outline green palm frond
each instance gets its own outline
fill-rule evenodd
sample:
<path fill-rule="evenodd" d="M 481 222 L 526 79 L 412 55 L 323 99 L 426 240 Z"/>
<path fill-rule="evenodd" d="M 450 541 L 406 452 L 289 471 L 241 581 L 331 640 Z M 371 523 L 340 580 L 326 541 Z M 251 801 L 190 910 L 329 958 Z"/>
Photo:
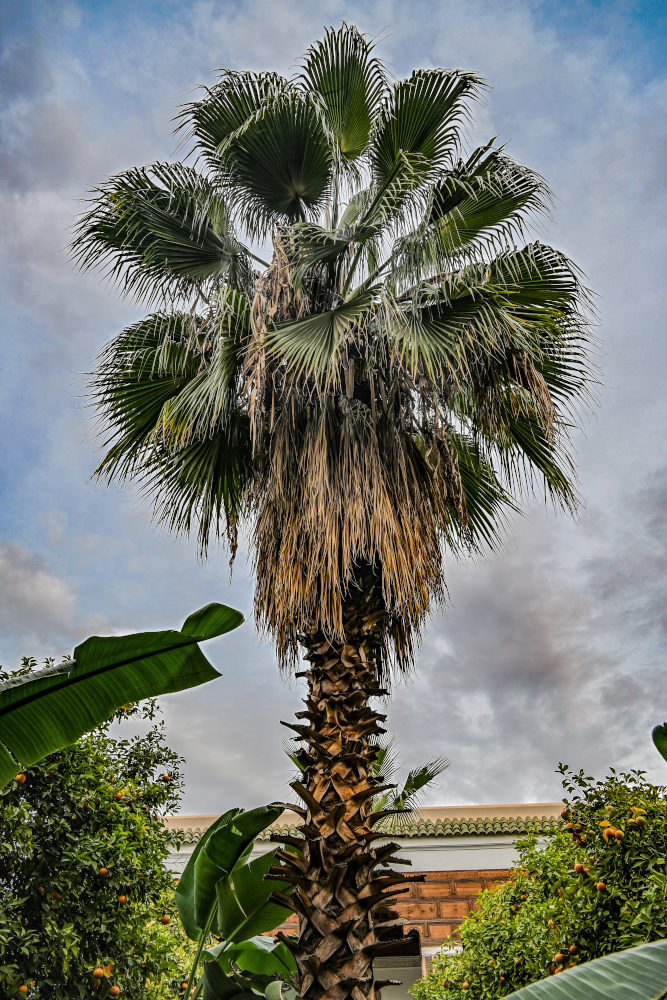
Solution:
<path fill-rule="evenodd" d="M 71 247 L 73 257 L 82 268 L 105 267 L 107 276 L 117 283 L 123 292 L 150 303 L 206 293 L 224 279 L 233 287 L 247 290 L 251 277 L 249 253 L 235 238 L 230 225 L 228 209 L 220 189 L 189 167 L 178 164 L 157 163 L 147 167 L 133 169 L 112 177 L 96 191 L 89 210 L 78 221 Z"/>
<path fill-rule="evenodd" d="M 226 412 L 224 428 L 213 437 L 193 441 L 175 450 L 157 446 L 148 457 L 140 475 L 136 476 L 139 497 L 151 503 L 156 521 L 175 534 L 196 537 L 200 554 L 205 556 L 212 538 L 228 540 L 233 556 L 237 543 L 238 523 L 249 510 L 248 492 L 253 476 L 252 453 L 248 414 L 239 408 Z"/>
<path fill-rule="evenodd" d="M 481 95 L 484 83 L 476 74 L 457 70 L 414 70 L 409 78 L 397 82 L 389 96 L 385 99 L 372 137 L 370 154 L 373 172 L 377 183 L 382 184 L 392 172 L 399 157 L 403 157 L 414 167 L 411 187 L 415 188 L 455 162 L 460 146 L 460 126 L 469 119 L 469 103 Z"/>
<path fill-rule="evenodd" d="M 279 325 L 266 333 L 267 354 L 284 362 L 291 381 L 313 379 L 321 388 L 330 388 L 345 378 L 345 373 L 341 371 L 341 361 L 346 343 L 357 333 L 360 325 L 376 303 L 378 289 L 371 288 L 355 293 L 335 307 L 325 312 L 314 313 L 294 322 Z"/>
<path fill-rule="evenodd" d="M 270 234 L 274 227 L 313 218 L 322 206 L 329 192 L 334 162 L 333 154 L 318 105 L 310 94 L 294 90 L 287 90 L 268 97 L 248 120 L 228 136 L 220 148 L 220 170 L 234 200 L 236 211 L 248 233 L 253 237 L 262 238 Z"/>
<path fill-rule="evenodd" d="M 204 96 L 183 106 L 176 118 L 176 132 L 181 134 L 182 143 L 192 142 L 197 153 L 214 172 L 220 168 L 220 153 L 230 136 L 252 118 L 267 99 L 290 89 L 290 84 L 284 77 L 272 72 L 255 73 L 246 71 L 241 72 L 223 68 L 216 84 L 211 88 L 204 88 Z"/>
<path fill-rule="evenodd" d="M 90 396 L 99 413 L 105 454 L 94 475 L 109 482 L 113 479 L 123 482 L 141 470 L 147 453 L 152 450 L 155 430 L 164 406 L 196 375 L 200 361 L 195 345 L 199 330 L 199 320 L 189 314 L 155 314 L 128 327 L 105 347 L 98 357 L 98 366 L 90 384 Z"/>
<path fill-rule="evenodd" d="M 305 56 L 302 77 L 303 85 L 321 97 L 326 121 L 344 161 L 352 161 L 361 155 L 367 147 L 374 116 L 387 87 L 386 73 L 381 63 L 372 56 L 373 44 L 354 27 L 344 23 L 337 29 L 326 29 L 324 38 L 311 46 Z"/>

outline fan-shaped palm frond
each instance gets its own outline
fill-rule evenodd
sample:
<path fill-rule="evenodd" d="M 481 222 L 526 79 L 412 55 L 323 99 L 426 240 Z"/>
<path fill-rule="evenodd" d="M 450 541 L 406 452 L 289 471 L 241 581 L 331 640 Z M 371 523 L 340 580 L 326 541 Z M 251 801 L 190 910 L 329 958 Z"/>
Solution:
<path fill-rule="evenodd" d="M 366 150 L 374 117 L 387 88 L 387 77 L 383 65 L 372 56 L 373 44 L 354 27 L 343 24 L 337 29 L 327 29 L 323 39 L 314 43 L 305 55 L 302 78 L 304 87 L 318 95 L 322 101 L 325 119 L 344 161 L 353 161 Z"/>
<path fill-rule="evenodd" d="M 97 189 L 90 208 L 78 221 L 72 246 L 73 258 L 83 267 L 106 266 L 108 275 L 127 293 L 147 302 L 181 300 L 192 295 L 203 294 L 225 281 L 233 288 L 248 289 L 251 281 L 250 254 L 235 238 L 230 225 L 228 208 L 219 187 L 183 164 L 156 164 L 147 167 L 135 168 L 113 177 Z"/>

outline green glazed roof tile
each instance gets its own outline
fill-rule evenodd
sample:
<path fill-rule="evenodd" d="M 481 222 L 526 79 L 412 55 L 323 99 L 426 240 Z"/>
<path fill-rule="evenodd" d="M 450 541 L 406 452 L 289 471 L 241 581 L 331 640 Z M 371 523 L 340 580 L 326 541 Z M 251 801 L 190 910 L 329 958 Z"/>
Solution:
<path fill-rule="evenodd" d="M 447 818 L 434 820 L 421 818 L 406 823 L 400 831 L 393 835 L 400 838 L 444 838 L 454 836 L 477 836 L 507 834 L 520 835 L 530 832 L 546 834 L 553 832 L 561 825 L 559 820 L 551 816 L 525 816 L 526 817 Z M 268 841 L 273 832 L 285 835 L 299 835 L 298 825 L 275 824 L 258 835 L 257 841 Z M 198 826 L 184 829 L 182 844 L 192 845 L 198 842 L 205 830 Z"/>

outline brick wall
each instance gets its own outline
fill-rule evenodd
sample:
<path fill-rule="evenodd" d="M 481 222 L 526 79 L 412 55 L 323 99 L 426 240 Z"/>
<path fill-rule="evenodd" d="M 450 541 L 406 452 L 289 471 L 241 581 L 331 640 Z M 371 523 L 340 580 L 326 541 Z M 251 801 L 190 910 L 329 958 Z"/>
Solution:
<path fill-rule="evenodd" d="M 418 929 L 422 948 L 439 946 L 460 925 L 463 919 L 473 908 L 478 892 L 506 881 L 510 878 L 510 870 L 497 870 L 469 871 L 441 871 L 424 873 L 424 881 L 411 883 L 409 892 L 398 898 L 396 908 L 405 921 L 405 930 Z"/>
<path fill-rule="evenodd" d="M 424 881 L 411 883 L 409 892 L 397 897 L 396 908 L 405 922 L 404 928 L 406 933 L 414 928 L 419 931 L 421 948 L 438 946 L 459 926 L 463 919 L 472 910 L 478 891 L 488 889 L 510 879 L 510 870 L 504 869 L 476 871 L 440 871 L 424 873 Z M 294 914 L 280 929 L 287 933 L 294 933 L 299 922 Z"/>

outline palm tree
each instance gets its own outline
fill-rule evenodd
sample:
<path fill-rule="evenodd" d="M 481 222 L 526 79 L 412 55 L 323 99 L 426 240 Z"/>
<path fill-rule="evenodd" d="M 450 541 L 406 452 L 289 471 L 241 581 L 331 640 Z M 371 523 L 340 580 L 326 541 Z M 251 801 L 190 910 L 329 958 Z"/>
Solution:
<path fill-rule="evenodd" d="M 233 559 L 241 529 L 254 556 L 256 621 L 273 638 L 283 670 L 307 660 L 305 709 L 291 727 L 301 742 L 302 777 L 292 785 L 303 802 L 303 840 L 284 849 L 281 876 L 295 884 L 289 901 L 301 918 L 296 957 L 302 998 L 336 1000 L 374 996 L 372 959 L 381 947 L 378 931 L 396 916 L 389 905 L 403 877 L 387 870 L 393 849 L 375 846 L 382 812 L 371 812 L 371 800 L 382 791 L 372 767 L 383 717 L 368 701 L 385 694 L 393 671 L 408 671 L 425 616 L 446 597 L 444 553 L 474 553 L 499 539 L 508 514 L 537 489 L 568 511 L 577 507 L 567 436 L 592 385 L 588 297 L 575 267 L 562 253 L 537 241 L 524 245 L 526 225 L 549 206 L 550 194 L 542 177 L 514 161 L 494 140 L 464 156 L 461 135 L 485 83 L 471 71 L 428 69 L 394 82 L 374 53 L 373 42 L 345 23 L 309 47 L 296 76 L 224 70 L 216 84 L 181 109 L 176 129 L 194 154 L 194 165 L 157 163 L 114 176 L 96 189 L 75 233 L 72 253 L 82 267 L 102 266 L 119 287 L 154 311 L 116 336 L 101 352 L 91 390 L 106 431 L 99 478 L 131 483 L 152 503 L 154 516 L 175 532 L 196 533 L 202 554 L 213 537 L 227 539 Z"/>

